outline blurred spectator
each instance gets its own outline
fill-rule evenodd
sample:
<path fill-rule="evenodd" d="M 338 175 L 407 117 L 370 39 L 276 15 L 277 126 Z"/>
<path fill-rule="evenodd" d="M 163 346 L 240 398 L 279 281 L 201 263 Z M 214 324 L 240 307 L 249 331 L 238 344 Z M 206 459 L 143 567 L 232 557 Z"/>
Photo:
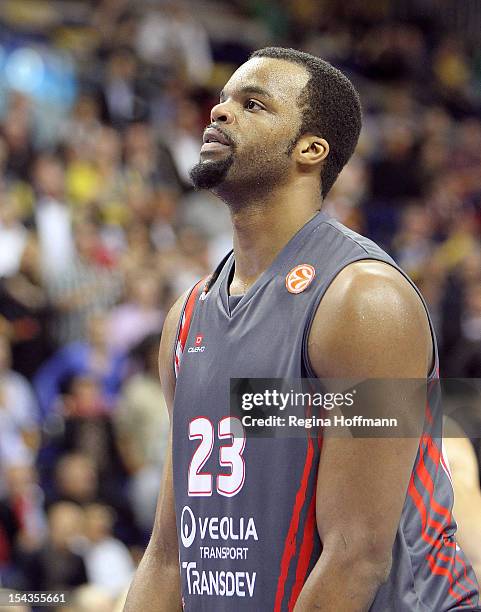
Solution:
<path fill-rule="evenodd" d="M 122 542 L 112 536 L 113 520 L 112 508 L 99 504 L 92 504 L 85 507 L 86 525 L 85 535 L 88 541 L 84 554 L 85 561 L 89 583 L 100 588 L 113 597 L 118 596 L 130 581 L 134 571 L 134 565 L 127 548 Z"/>
<path fill-rule="evenodd" d="M 471 282 L 464 288 L 464 302 L 465 308 L 461 318 L 461 335 L 454 349 L 453 362 L 453 372 L 457 372 L 458 376 L 464 376 L 476 378 L 481 370 L 481 281 L 479 278 L 477 281 Z"/>
<path fill-rule="evenodd" d="M 0 250 L 0 277 L 7 277 L 15 275 L 19 270 L 22 256 L 27 240 L 28 233 L 18 214 L 16 203 L 4 193 L 0 195 L 2 201 L 0 205 L 0 244 L 2 247 Z"/>
<path fill-rule="evenodd" d="M 29 99 L 19 93 L 14 93 L 9 100 L 9 106 L 3 122 L 3 126 L 2 130 L 7 152 L 5 169 L 7 178 L 11 181 L 28 181 L 30 169 L 33 160 L 34 152 L 31 128 L 31 111 Z"/>
<path fill-rule="evenodd" d="M 181 179 L 185 185 L 191 185 L 189 174 L 190 169 L 197 163 L 199 156 L 199 151 L 202 144 L 202 124 L 200 118 L 199 110 L 195 104 L 188 100 L 180 100 L 177 107 L 176 125 L 172 126 L 168 141 L 169 149 L 176 165 L 177 172 Z"/>
<path fill-rule="evenodd" d="M 151 269 L 155 262 L 155 257 L 150 236 L 149 229 L 144 223 L 134 221 L 126 230 L 126 247 L 120 258 L 120 266 L 126 275 L 130 275 L 134 274 L 136 270 L 143 269 Z"/>
<path fill-rule="evenodd" d="M 73 265 L 74 257 L 74 244 L 73 240 L 71 212 L 65 200 L 64 186 L 64 169 L 60 161 L 57 157 L 47 154 L 41 154 L 35 163 L 33 173 L 34 183 L 37 193 L 37 199 L 34 212 L 34 219 L 40 247 L 41 273 L 47 284 L 53 282 Z"/>
<path fill-rule="evenodd" d="M 470 342 L 481 342 L 481 286 L 478 282 L 474 282 L 466 287 L 466 308 L 462 323 L 463 336 Z"/>
<path fill-rule="evenodd" d="M 373 161 L 371 168 L 371 184 L 370 188 L 372 201 L 383 201 L 391 204 L 403 198 L 419 196 L 421 189 L 419 173 L 419 162 L 417 158 L 417 147 L 412 129 L 402 123 L 388 126 L 383 135 L 383 151 L 381 157 Z M 402 177 L 402 181 L 397 181 L 398 177 Z"/>
<path fill-rule="evenodd" d="M 412 279 L 416 282 L 420 279 L 426 268 L 432 255 L 435 245 L 433 239 L 434 228 L 432 218 L 426 209 L 419 202 L 413 201 L 403 211 L 400 221 L 399 229 L 393 240 L 393 246 L 395 250 L 397 260 L 401 266 Z"/>
<path fill-rule="evenodd" d="M 100 400 L 106 409 L 112 409 L 119 392 L 122 380 L 126 374 L 126 360 L 124 354 L 111 348 L 108 333 L 106 317 L 100 314 L 91 317 L 88 326 L 88 335 L 85 342 L 74 342 L 63 347 L 46 362 L 35 376 L 34 383 L 39 400 L 43 420 L 50 414 L 58 409 L 57 403 L 61 390 L 61 386 L 74 377 L 88 375 L 98 382 L 102 394 Z"/>
<path fill-rule="evenodd" d="M 118 133 L 111 127 L 101 125 L 95 132 L 95 139 L 86 143 L 77 151 L 70 151 L 66 177 L 69 195 L 78 210 L 88 212 L 95 211 L 102 221 L 112 223 L 124 223 L 128 218 L 128 211 L 125 200 L 125 193 L 126 181 L 121 169 L 121 140 Z M 69 140 L 66 146 L 70 146 Z"/>
<path fill-rule="evenodd" d="M 109 408 L 103 397 L 98 381 L 92 375 L 75 375 L 70 378 L 65 385 L 61 385 L 65 388 L 61 401 L 62 413 L 66 418 L 85 418 L 88 420 L 104 415 L 108 412 Z"/>
<path fill-rule="evenodd" d="M 174 295 L 179 295 L 194 285 L 196 281 L 205 276 L 211 271 L 211 267 L 209 247 L 209 242 L 205 233 L 196 226 L 182 225 L 177 234 L 177 248 L 168 252 L 162 254 L 158 259 L 158 265 L 170 285 Z"/>
<path fill-rule="evenodd" d="M 20 528 L 18 519 L 10 505 L 0 495 L 0 579 L 2 579 L 2 584 L 5 582 L 3 577 L 13 559 L 13 552 L 15 543 L 19 529 Z"/>
<path fill-rule="evenodd" d="M 44 428 L 45 432 L 44 438 L 42 463 L 46 474 L 54 468 L 55 463 L 60 456 L 75 454 L 88 455 L 95 465 L 101 482 L 108 482 L 110 486 L 120 488 L 123 482 L 124 472 L 117 446 L 108 408 L 103 398 L 98 382 L 90 376 L 77 376 L 69 380 L 65 387 L 65 391 L 59 403 L 60 412 L 50 419 Z"/>
<path fill-rule="evenodd" d="M 118 271 L 112 268 L 112 262 L 109 252 L 103 247 L 97 226 L 91 222 L 84 221 L 75 226 L 75 240 L 77 255 L 76 261 L 63 275 L 58 277 L 50 286 L 50 298 L 57 311 L 57 315 L 54 325 L 56 339 L 59 344 L 85 339 L 87 323 L 90 317 L 94 314 L 102 312 L 114 305 L 121 294 L 122 288 L 122 280 Z"/>
<path fill-rule="evenodd" d="M 14 543 L 17 554 L 27 554 L 36 549 L 42 542 L 46 533 L 46 521 L 43 508 L 44 498 L 43 492 L 39 485 L 37 473 L 33 465 L 23 464 L 11 465 L 6 471 L 5 477 L 6 485 L 6 491 L 3 498 L 4 507 L 10 510 L 11 514 L 14 518 L 17 528 Z"/>
<path fill-rule="evenodd" d="M 145 97 L 141 95 L 141 84 L 138 77 L 139 73 L 136 57 L 129 48 L 121 48 L 113 51 L 107 61 L 105 77 L 102 84 L 102 100 L 104 108 L 104 120 L 117 129 L 122 129 L 131 122 L 143 119 L 146 113 Z"/>
<path fill-rule="evenodd" d="M 125 300 L 111 311 L 107 322 L 109 342 L 112 347 L 121 352 L 126 353 L 135 345 L 142 341 L 148 334 L 157 333 L 159 338 L 164 315 L 160 307 L 161 301 L 160 297 L 161 289 L 158 273 L 139 269 L 130 274 Z"/>
<path fill-rule="evenodd" d="M 162 10 L 147 11 L 140 23 L 137 36 L 136 49 L 142 59 L 154 66 L 157 70 L 161 69 L 166 76 L 176 76 L 195 84 L 203 84 L 207 82 L 212 69 L 212 59 L 209 41 L 206 33 L 200 22 L 193 19 L 188 7 L 183 1 L 175 1 L 169 0 L 163 3 Z"/>
<path fill-rule="evenodd" d="M 46 291 L 42 284 L 38 260 L 38 244 L 34 235 L 30 234 L 25 244 L 20 263 L 20 268 L 15 275 L 0 280 L 0 321 L 4 320 L 4 328 L 12 343 L 12 354 L 14 369 L 26 376 L 31 377 L 51 351 L 51 343 L 48 331 L 51 312 L 47 297 Z"/>
<path fill-rule="evenodd" d="M 94 96 L 87 93 L 83 93 L 79 95 L 70 115 L 66 119 L 62 133 L 62 141 L 66 147 L 69 147 L 73 156 L 77 157 L 81 157 L 86 154 L 91 154 L 95 141 L 99 134 L 101 128 L 99 104 Z"/>
<path fill-rule="evenodd" d="M 39 414 L 36 400 L 29 382 L 21 375 L 10 369 L 11 361 L 11 353 L 9 341 L 5 336 L 0 334 L 0 460 L 0 481 L 1 479 L 2 465 L 8 465 L 10 459 L 19 452 L 27 458 L 33 457 L 39 443 Z"/>
<path fill-rule="evenodd" d="M 156 145 L 153 135 L 148 123 L 136 122 L 128 127 L 125 133 L 124 147 L 126 167 L 126 172 L 134 176 L 137 174 L 154 186 L 160 181 Z"/>
<path fill-rule="evenodd" d="M 158 374 L 158 336 L 147 337 L 138 350 L 144 363 L 143 369 L 127 381 L 123 388 L 118 408 L 113 416 L 119 449 L 124 464 L 131 477 L 128 492 L 138 524 L 146 534 L 150 531 L 154 514 L 169 432 L 169 420 L 164 397 Z"/>
<path fill-rule="evenodd" d="M 124 543 L 133 544 L 140 535 L 134 522 L 130 504 L 123 494 L 118 481 L 113 481 L 107 478 L 102 478 L 99 471 L 99 467 L 91 456 L 81 452 L 74 452 L 64 455 L 55 466 L 54 489 L 46 504 L 50 505 L 58 501 L 70 501 L 83 507 L 93 503 L 100 503 L 115 509 L 115 533 Z"/>
<path fill-rule="evenodd" d="M 95 501 L 97 498 L 99 486 L 99 481 L 97 467 L 95 463 L 88 455 L 77 453 L 71 453 L 63 456 L 57 464 L 55 481 L 56 493 L 57 498 L 62 500 L 74 502 L 81 505 Z"/>
<path fill-rule="evenodd" d="M 85 518 L 84 511 L 74 503 L 62 502 L 52 505 L 48 512 L 48 537 L 43 546 L 26 558 L 25 563 L 25 571 L 28 590 L 47 590 L 51 591 L 60 590 L 66 590 L 87 583 L 86 569 L 81 555 L 74 551 L 79 547 L 78 540 L 83 535 Z"/>
<path fill-rule="evenodd" d="M 176 239 L 173 227 L 176 222 L 177 209 L 179 202 L 176 194 L 173 190 L 159 189 L 154 193 L 153 212 L 153 218 L 150 236 L 154 247 L 160 253 L 175 249 L 176 245 Z"/>

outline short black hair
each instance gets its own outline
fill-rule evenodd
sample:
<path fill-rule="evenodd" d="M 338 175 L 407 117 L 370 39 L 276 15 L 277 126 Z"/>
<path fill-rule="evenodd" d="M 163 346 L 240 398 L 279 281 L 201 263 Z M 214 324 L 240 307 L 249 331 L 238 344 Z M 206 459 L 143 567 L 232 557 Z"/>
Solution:
<path fill-rule="evenodd" d="M 261 57 L 285 60 L 302 65 L 309 72 L 309 79 L 298 99 L 299 106 L 302 112 L 302 120 L 299 132 L 292 144 L 292 148 L 303 134 L 310 133 L 325 138 L 331 147 L 323 166 L 321 175 L 322 195 L 324 198 L 331 188 L 340 172 L 353 153 L 358 140 L 361 128 L 361 106 L 358 93 L 349 79 L 340 71 L 324 60 L 307 53 L 289 48 L 268 47 L 253 52 L 249 59 Z"/>

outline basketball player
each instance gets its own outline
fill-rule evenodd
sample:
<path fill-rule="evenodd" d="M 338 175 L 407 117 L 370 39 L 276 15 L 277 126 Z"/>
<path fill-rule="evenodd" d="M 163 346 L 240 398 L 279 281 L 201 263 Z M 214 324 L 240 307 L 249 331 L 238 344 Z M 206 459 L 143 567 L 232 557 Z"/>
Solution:
<path fill-rule="evenodd" d="M 439 367 L 433 329 L 421 295 L 388 255 L 369 240 L 353 232 L 320 211 L 322 201 L 355 149 L 361 125 L 359 97 L 348 79 L 329 64 L 309 55 L 288 49 L 268 48 L 258 51 L 229 78 L 211 115 L 198 162 L 190 174 L 196 187 L 210 189 L 228 205 L 233 222 L 234 248 L 204 286 L 203 281 L 177 302 L 167 317 L 160 347 L 160 373 L 171 415 L 172 439 L 152 537 L 133 582 L 125 608 L 127 612 L 314 611 L 437 612 L 480 609 L 477 583 L 471 567 L 456 542 L 452 490 L 437 428 L 442 415 L 434 402 L 426 409 L 422 437 L 402 439 L 319 437 L 246 437 L 241 422 L 229 413 L 229 382 L 231 377 L 405 378 L 435 379 Z M 417 409 L 388 396 L 372 401 L 387 404 L 401 415 Z"/>

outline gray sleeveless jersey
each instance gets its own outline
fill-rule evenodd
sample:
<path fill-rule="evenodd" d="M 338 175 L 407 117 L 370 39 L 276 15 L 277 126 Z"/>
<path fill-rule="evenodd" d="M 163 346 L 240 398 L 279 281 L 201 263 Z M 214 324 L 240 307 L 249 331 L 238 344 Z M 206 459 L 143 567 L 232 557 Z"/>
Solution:
<path fill-rule="evenodd" d="M 319 212 L 288 242 L 270 267 L 235 305 L 229 304 L 228 285 L 234 264 L 233 253 L 219 267 L 207 292 L 194 294 L 183 314 L 176 350 L 177 381 L 173 414 L 173 468 L 180 567 L 184 610 L 197 612 L 293 610 L 299 592 L 323 550 L 315 522 L 315 490 L 322 440 L 307 434 L 302 438 L 262 438 L 239 436 L 239 423 L 230 417 L 229 400 L 230 378 L 298 378 L 315 376 L 308 362 L 306 341 L 312 320 L 322 296 L 340 270 L 350 263 L 365 259 L 379 260 L 397 267 L 393 260 L 375 244 Z M 473 571 L 455 540 L 456 525 L 451 515 L 453 496 L 448 467 L 442 451 L 440 405 L 432 397 L 394 544 L 390 576 L 378 591 L 370 610 L 374 612 L 442 612 L 448 610 L 476 610 L 479 605 L 478 590 Z M 285 282 L 290 270 L 304 263 L 316 273 L 306 290 L 296 292 L 304 280 L 303 273 L 291 275 L 290 291 Z M 437 350 L 436 363 L 431 378 L 437 377 Z"/>

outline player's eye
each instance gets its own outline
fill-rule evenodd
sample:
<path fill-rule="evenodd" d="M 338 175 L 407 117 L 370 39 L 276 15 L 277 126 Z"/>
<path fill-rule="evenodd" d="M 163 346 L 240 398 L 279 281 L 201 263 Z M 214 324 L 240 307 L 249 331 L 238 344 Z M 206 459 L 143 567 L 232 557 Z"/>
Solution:
<path fill-rule="evenodd" d="M 245 108 L 248 110 L 264 110 L 264 107 L 258 102 L 252 99 L 248 99 L 245 104 Z"/>

